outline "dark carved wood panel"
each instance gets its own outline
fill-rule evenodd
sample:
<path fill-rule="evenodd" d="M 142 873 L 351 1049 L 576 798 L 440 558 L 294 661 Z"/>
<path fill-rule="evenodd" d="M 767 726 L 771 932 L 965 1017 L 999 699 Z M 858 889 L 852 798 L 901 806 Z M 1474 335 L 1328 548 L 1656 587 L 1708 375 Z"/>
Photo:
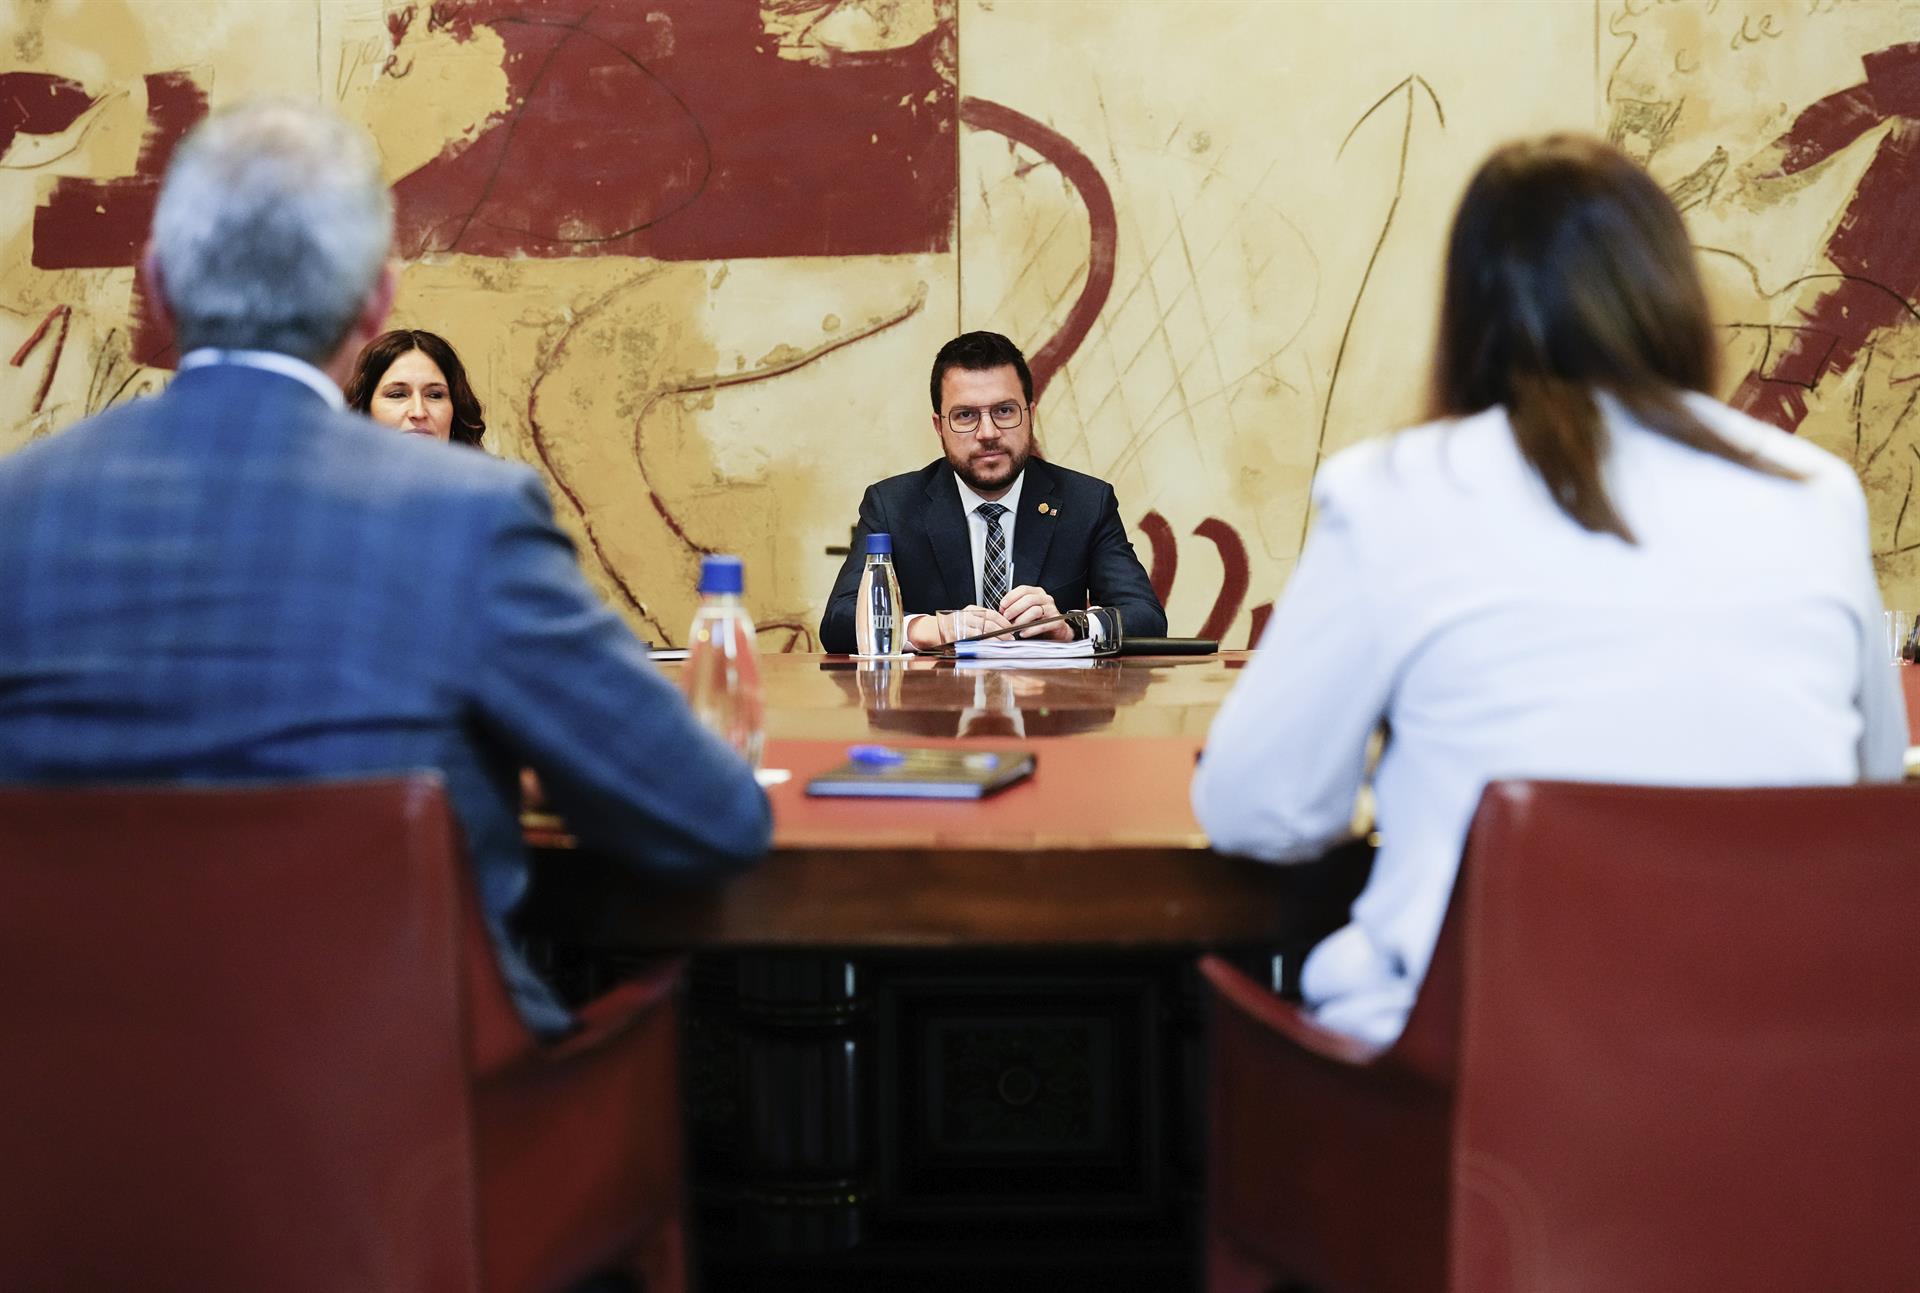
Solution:
<path fill-rule="evenodd" d="M 1037 1209 L 1070 1205 L 1084 1213 L 1121 1211 L 1133 1217 L 1157 1204 L 1161 1186 L 1163 976 L 1148 970 L 1100 973 L 1070 969 L 1025 972 L 988 964 L 977 968 L 897 967 L 880 987 L 882 1067 L 896 1087 L 882 1108 L 882 1180 L 895 1215 L 943 1214 L 1023 1220 Z"/>

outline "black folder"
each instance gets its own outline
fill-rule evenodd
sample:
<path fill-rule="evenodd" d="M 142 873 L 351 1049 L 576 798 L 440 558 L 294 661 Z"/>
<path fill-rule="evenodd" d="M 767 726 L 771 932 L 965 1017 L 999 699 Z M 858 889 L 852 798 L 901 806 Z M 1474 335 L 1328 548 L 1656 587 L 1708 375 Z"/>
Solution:
<path fill-rule="evenodd" d="M 1121 656 L 1203 655 L 1217 654 L 1218 640 L 1198 638 L 1145 637 L 1123 636 L 1119 652 Z"/>

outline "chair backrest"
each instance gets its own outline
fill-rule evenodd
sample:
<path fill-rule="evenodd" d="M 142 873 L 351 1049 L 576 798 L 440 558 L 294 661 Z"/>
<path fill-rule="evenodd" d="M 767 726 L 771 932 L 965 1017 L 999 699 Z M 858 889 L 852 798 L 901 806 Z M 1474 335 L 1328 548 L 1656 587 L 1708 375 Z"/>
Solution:
<path fill-rule="evenodd" d="M 1908 1289 L 1920 1273 L 1920 825 L 1920 786 L 1714 790 L 1511 782 L 1489 788 L 1476 820 L 1467 912 L 1454 1160 L 1451 1287 L 1481 1293 L 1527 1290 L 1692 1293 L 1705 1289 Z"/>
<path fill-rule="evenodd" d="M 264 788 L 0 788 L 0 1287 L 63 1289 L 469 1290 L 478 1286 L 472 1100 L 468 1089 L 457 837 L 437 780 L 425 777 Z"/>

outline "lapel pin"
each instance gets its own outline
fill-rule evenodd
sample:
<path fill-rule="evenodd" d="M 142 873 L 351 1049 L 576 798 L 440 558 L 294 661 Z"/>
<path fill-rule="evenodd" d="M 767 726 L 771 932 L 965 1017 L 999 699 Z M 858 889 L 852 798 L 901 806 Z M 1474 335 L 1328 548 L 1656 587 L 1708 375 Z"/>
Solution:
<path fill-rule="evenodd" d="M 1038 504 L 1038 511 L 1044 515 L 1050 514 L 1050 509 L 1048 504 L 1043 501 Z"/>

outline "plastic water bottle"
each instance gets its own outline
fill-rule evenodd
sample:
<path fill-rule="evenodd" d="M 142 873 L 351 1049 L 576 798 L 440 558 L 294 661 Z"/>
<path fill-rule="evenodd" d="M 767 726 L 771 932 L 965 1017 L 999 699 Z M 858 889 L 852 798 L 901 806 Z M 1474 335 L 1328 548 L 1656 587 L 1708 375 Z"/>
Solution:
<path fill-rule="evenodd" d="M 877 531 L 868 535 L 866 541 L 866 562 L 859 585 L 856 610 L 856 651 L 862 657 L 890 657 L 905 654 L 900 632 L 902 625 L 900 592 L 891 557 L 891 535 Z"/>
<path fill-rule="evenodd" d="M 743 567 L 740 557 L 716 555 L 703 558 L 699 584 L 701 599 L 689 632 L 687 657 L 681 683 L 695 718 L 737 751 L 756 769 L 760 766 L 764 736 L 762 695 L 755 646 L 755 628 L 743 601 Z"/>

